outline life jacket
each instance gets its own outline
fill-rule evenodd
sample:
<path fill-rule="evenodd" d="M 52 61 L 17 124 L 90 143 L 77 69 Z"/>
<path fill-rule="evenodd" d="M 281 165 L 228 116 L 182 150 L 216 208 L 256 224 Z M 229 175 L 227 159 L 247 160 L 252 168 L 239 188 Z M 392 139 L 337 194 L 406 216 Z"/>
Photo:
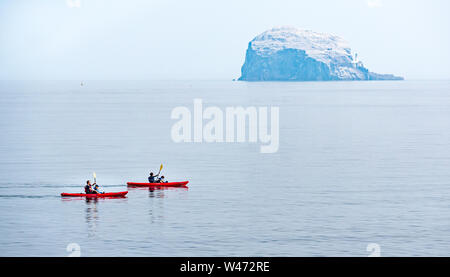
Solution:
<path fill-rule="evenodd" d="M 102 193 L 99 191 L 99 187 L 96 183 L 96 186 L 95 184 L 93 188 L 94 192 L 95 193 Z"/>

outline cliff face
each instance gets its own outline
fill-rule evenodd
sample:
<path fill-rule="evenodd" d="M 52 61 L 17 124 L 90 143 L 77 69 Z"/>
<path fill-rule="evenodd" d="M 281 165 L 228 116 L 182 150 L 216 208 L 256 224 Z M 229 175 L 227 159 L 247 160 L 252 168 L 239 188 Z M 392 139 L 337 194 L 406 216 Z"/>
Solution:
<path fill-rule="evenodd" d="M 247 50 L 245 62 L 241 69 L 242 74 L 239 80 L 250 81 L 318 81 L 341 80 L 399 80 L 404 79 L 388 74 L 378 74 L 370 72 L 365 68 L 361 62 L 355 61 L 347 42 L 337 36 L 298 29 L 290 27 L 281 27 L 267 31 L 256 37 L 250 42 Z"/>

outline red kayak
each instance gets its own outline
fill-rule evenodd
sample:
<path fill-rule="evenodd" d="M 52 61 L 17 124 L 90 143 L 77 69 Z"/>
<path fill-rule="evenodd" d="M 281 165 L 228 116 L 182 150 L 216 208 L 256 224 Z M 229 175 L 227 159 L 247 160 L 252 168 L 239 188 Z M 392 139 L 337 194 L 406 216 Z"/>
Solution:
<path fill-rule="evenodd" d="M 124 197 L 128 192 L 129 191 L 124 191 L 122 192 L 103 193 L 95 194 L 76 193 L 61 193 L 61 196 L 64 197 L 86 197 L 91 198 L 116 197 Z"/>
<path fill-rule="evenodd" d="M 188 181 L 184 181 L 182 182 L 178 182 L 160 183 L 143 183 L 127 182 L 128 187 L 129 186 L 142 187 L 187 187 L 186 185 L 190 182 Z"/>

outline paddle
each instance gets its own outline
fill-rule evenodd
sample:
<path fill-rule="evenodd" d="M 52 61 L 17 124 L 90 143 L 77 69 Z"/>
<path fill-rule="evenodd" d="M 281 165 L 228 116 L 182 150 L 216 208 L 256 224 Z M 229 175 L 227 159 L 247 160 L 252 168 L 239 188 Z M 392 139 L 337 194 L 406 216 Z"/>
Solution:
<path fill-rule="evenodd" d="M 158 174 L 155 176 L 159 176 L 160 173 L 163 168 L 163 164 L 161 164 L 160 167 Z"/>
<path fill-rule="evenodd" d="M 96 174 L 97 173 L 93 172 L 94 184 L 96 184 Z M 104 191 L 102 191 L 100 192 L 99 190 L 95 190 L 99 193 L 104 193 Z"/>

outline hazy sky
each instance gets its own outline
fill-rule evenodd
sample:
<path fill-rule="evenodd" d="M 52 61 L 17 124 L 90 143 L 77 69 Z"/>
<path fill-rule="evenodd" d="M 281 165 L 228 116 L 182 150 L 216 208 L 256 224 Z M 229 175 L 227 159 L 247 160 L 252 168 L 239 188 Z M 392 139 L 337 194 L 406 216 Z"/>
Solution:
<path fill-rule="evenodd" d="M 239 76 L 248 42 L 260 33 L 275 26 L 289 25 L 339 35 L 349 42 L 353 50 L 370 70 L 379 73 L 392 73 L 411 79 L 450 79 L 450 5 L 448 0 L 324 0 L 305 1 L 293 0 L 226 0 L 222 1 L 206 0 L 148 0 L 144 1 L 94 0 L 0 0 L 0 79 L 44 79 L 48 80 L 67 79 L 75 80 L 110 79 L 134 80 L 141 79 L 231 79 Z"/>

